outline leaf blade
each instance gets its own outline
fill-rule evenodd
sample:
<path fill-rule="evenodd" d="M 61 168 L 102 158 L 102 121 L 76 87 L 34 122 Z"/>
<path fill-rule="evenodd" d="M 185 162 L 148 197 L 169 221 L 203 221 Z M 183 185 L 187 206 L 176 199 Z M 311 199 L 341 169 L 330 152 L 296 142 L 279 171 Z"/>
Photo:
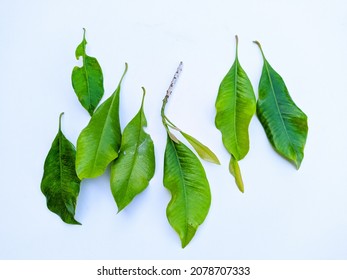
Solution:
<path fill-rule="evenodd" d="M 147 121 L 145 116 L 143 106 L 145 93 L 144 91 L 141 108 L 138 112 L 125 128 L 123 133 L 119 156 L 112 164 L 111 169 L 111 189 L 118 208 L 118 212 L 125 208 L 132 200 L 148 186 L 149 182 L 154 175 L 155 169 L 155 164 L 154 145 L 150 135 L 145 132 L 143 128 L 147 126 Z"/>
<path fill-rule="evenodd" d="M 80 181 L 76 174 L 75 165 L 76 152 L 73 145 L 64 135 L 61 130 L 61 113 L 59 120 L 59 129 L 45 160 L 44 167 L 44 172 L 41 183 L 41 192 L 45 195 L 48 209 L 60 216 L 60 217 L 65 223 L 72 224 L 81 224 L 74 219 L 76 203 L 80 188 Z"/>
<path fill-rule="evenodd" d="M 179 132 L 184 136 L 184 137 L 193 147 L 200 157 L 201 158 L 209 162 L 214 163 L 220 165 L 220 162 L 216 155 L 206 146 L 199 141 L 195 138 L 190 135 L 189 135 L 182 131 Z"/>
<path fill-rule="evenodd" d="M 125 69 L 125 70 L 117 87 L 113 94 L 103 103 L 99 106 L 91 118 L 87 126 L 83 129 L 78 138 L 77 142 L 76 165 L 77 174 L 80 179 L 97 177 L 103 174 L 109 163 L 110 163 L 117 157 L 121 142 L 121 133 L 119 117 L 119 104 L 121 84 L 124 77 L 127 71 L 127 63 Z"/>
<path fill-rule="evenodd" d="M 165 152 L 164 161 L 164 185 L 170 192 L 172 197 L 167 207 L 167 217 L 170 224 L 180 236 L 183 249 L 192 240 L 198 228 L 204 221 L 208 213 L 211 202 L 211 195 L 208 181 L 204 169 L 195 154 L 187 147 L 182 143 L 176 144 L 168 135 Z"/>
<path fill-rule="evenodd" d="M 266 59 L 262 51 L 260 44 L 257 41 L 257 43 L 261 50 L 263 56 L 264 62 L 262 73 L 259 84 L 259 96 L 257 104 L 257 115 L 264 129 L 269 140 L 275 151 L 292 163 L 299 169 L 304 156 L 304 149 L 308 133 L 307 116 L 295 103 L 291 97 L 283 79 L 271 66 Z"/>
<path fill-rule="evenodd" d="M 103 79 L 103 75 L 102 70 L 96 58 L 87 55 L 85 50 L 87 42 L 85 38 L 85 28 L 82 42 L 78 46 L 75 51 L 76 59 L 82 57 L 83 61 L 82 67 L 75 66 L 72 71 L 71 78 L 73 88 L 81 104 L 89 113 L 92 116 L 104 93 Z"/>

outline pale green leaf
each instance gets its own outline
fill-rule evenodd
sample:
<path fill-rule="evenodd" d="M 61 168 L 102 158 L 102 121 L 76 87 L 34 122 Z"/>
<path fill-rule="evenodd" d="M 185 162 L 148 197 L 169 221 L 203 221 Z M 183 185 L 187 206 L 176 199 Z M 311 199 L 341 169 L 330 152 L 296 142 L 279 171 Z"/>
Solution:
<path fill-rule="evenodd" d="M 220 164 L 220 163 L 216 155 L 206 146 L 193 137 L 189 135 L 182 131 L 180 131 L 180 132 L 193 147 L 200 157 L 205 160 L 216 164 Z"/>
<path fill-rule="evenodd" d="M 238 163 L 238 162 L 232 155 L 230 161 L 229 166 L 229 170 L 231 174 L 235 177 L 235 181 L 237 186 L 242 193 L 244 193 L 244 186 L 242 178 L 240 169 Z"/>
<path fill-rule="evenodd" d="M 104 93 L 103 76 L 101 68 L 96 58 L 88 56 L 86 53 L 86 46 L 87 42 L 85 38 L 85 28 L 82 42 L 78 46 L 75 53 L 78 60 L 81 56 L 83 60 L 82 67 L 75 66 L 73 69 L 71 78 L 73 87 L 76 94 L 79 100 L 82 105 L 89 113 L 92 116 Z"/>
<path fill-rule="evenodd" d="M 74 219 L 76 203 L 80 188 L 80 181 L 76 174 L 75 165 L 76 152 L 73 145 L 64 135 L 61 130 L 61 119 L 62 113 L 59 119 L 59 129 L 44 163 L 44 172 L 41 184 L 41 191 L 46 197 L 48 209 L 60 216 L 63 221 L 70 224 L 81 224 Z"/>
<path fill-rule="evenodd" d="M 208 213 L 211 202 L 211 196 L 209 184 L 203 167 L 196 155 L 187 147 L 182 143 L 176 144 L 168 135 L 164 160 L 164 185 L 170 192 L 172 197 L 167 207 L 167 217 L 170 224 L 179 235 L 183 248 L 189 243 L 194 236 L 198 227 L 203 223 Z"/>
<path fill-rule="evenodd" d="M 145 90 L 144 90 L 141 108 L 135 116 L 125 128 L 123 133 L 119 156 L 112 164 L 111 169 L 111 189 L 119 211 L 125 208 L 133 199 L 137 195 L 143 191 L 148 185 L 154 174 L 155 168 L 155 159 L 153 142 L 149 134 L 146 133 L 143 128 L 147 126 L 147 123 L 143 107 L 145 94 Z"/>
<path fill-rule="evenodd" d="M 76 168 L 77 174 L 80 179 L 97 177 L 104 173 L 109 163 L 110 163 L 117 157 L 121 142 L 121 132 L 119 118 L 119 104 L 121 84 L 123 78 L 127 71 L 127 63 L 125 70 L 117 88 L 113 94 L 103 103 L 99 106 L 91 118 L 89 123 L 82 131 L 78 138 L 77 143 Z"/>
<path fill-rule="evenodd" d="M 269 141 L 277 152 L 284 157 L 295 164 L 296 168 L 299 168 L 304 156 L 304 149 L 308 132 L 307 117 L 303 111 L 294 103 L 282 78 L 270 65 L 266 59 L 258 41 L 257 43 L 263 55 L 264 63 L 262 73 L 259 84 L 259 96 L 257 104 L 257 115 L 264 128 Z"/>

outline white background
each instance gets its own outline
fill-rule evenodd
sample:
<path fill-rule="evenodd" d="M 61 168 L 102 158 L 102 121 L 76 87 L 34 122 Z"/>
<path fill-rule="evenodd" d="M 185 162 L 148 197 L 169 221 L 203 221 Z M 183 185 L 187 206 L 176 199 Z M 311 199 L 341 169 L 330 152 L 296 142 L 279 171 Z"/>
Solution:
<path fill-rule="evenodd" d="M 157 1 L 153 0 L 121 1 L 38 1 L 2 0 L 0 4 L 0 147 L 1 151 L 0 212 L 0 259 L 347 259 L 347 130 L 346 126 L 347 76 L 347 6 L 343 0 L 289 1 L 262 0 L 232 1 L 223 0 L 205 1 Z M 57 132 L 59 113 L 65 111 L 61 126 L 67 138 L 75 144 L 80 131 L 89 122 L 89 115 L 79 103 L 71 85 L 71 72 L 73 67 L 80 64 L 74 57 L 75 49 L 82 39 L 82 27 L 87 29 L 87 53 L 97 58 L 103 69 L 105 85 L 104 101 L 115 90 L 124 68 L 124 62 L 128 62 L 129 70 L 123 82 L 120 116 L 123 129 L 139 109 L 142 85 L 147 89 L 145 108 L 149 131 L 155 144 L 156 172 L 148 188 L 119 214 L 110 191 L 108 172 L 99 178 L 82 181 L 75 217 L 84 225 L 74 226 L 65 224 L 46 208 L 45 198 L 40 190 L 44 159 Z M 245 195 L 239 192 L 228 170 L 229 156 L 222 144 L 220 132 L 214 127 L 214 106 L 219 84 L 234 60 L 236 33 L 239 37 L 239 60 L 250 78 L 256 94 L 263 61 L 258 48 L 252 41 L 259 40 L 270 63 L 283 77 L 294 101 L 309 117 L 309 131 L 303 163 L 299 171 L 273 151 L 257 118 L 253 118 L 250 127 L 251 149 L 246 158 L 240 162 L 245 184 Z M 185 249 L 181 249 L 179 238 L 167 222 L 165 211 L 170 195 L 162 185 L 163 159 L 166 137 L 160 118 L 161 101 L 180 60 L 184 61 L 184 69 L 167 107 L 167 114 L 174 123 L 213 149 L 221 161 L 221 167 L 204 162 L 212 193 L 212 203 L 209 214 L 193 240 Z"/>

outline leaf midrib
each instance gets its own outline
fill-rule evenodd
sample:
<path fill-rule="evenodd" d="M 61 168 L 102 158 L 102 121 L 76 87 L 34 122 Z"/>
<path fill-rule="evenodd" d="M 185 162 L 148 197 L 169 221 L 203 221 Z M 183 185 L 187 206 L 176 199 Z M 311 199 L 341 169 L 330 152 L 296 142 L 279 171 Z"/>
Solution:
<path fill-rule="evenodd" d="M 135 152 L 133 156 L 131 167 L 131 171 L 129 172 L 129 176 L 127 176 L 127 182 L 128 182 L 126 186 L 127 186 L 125 191 L 124 196 L 127 195 L 129 189 L 129 185 L 130 179 L 132 176 L 134 168 L 134 164 L 136 160 L 138 153 L 138 147 L 140 146 L 139 143 L 141 134 L 142 126 L 142 118 L 141 109 L 140 112 L 140 120 L 138 128 L 138 132 L 139 131 L 136 143 Z"/>
<path fill-rule="evenodd" d="M 59 146 L 58 144 L 59 150 L 59 156 L 60 178 L 59 183 L 60 181 L 60 188 L 62 191 L 63 187 L 63 173 L 62 169 L 63 171 L 62 156 L 62 132 L 60 129 L 59 134 L 59 139 L 58 137 L 59 142 Z"/>
<path fill-rule="evenodd" d="M 187 200 L 186 186 L 184 178 L 181 164 L 179 160 L 179 158 L 175 145 L 171 139 L 170 140 L 172 145 L 176 156 L 177 162 L 179 166 L 180 174 L 180 179 L 182 180 L 183 186 L 183 193 L 184 199 L 185 213 L 189 212 L 188 211 Z M 187 238 L 188 228 L 188 222 L 187 215 L 185 215 L 185 238 Z M 184 240 L 185 242 L 187 241 L 185 240 Z"/>
<path fill-rule="evenodd" d="M 264 63 L 268 77 L 269 81 L 270 81 L 271 91 L 275 101 L 276 107 L 278 111 L 282 124 L 286 133 L 287 138 L 291 146 L 294 150 L 297 155 L 297 151 L 290 138 L 285 124 L 280 110 L 278 102 L 273 85 L 270 73 L 268 67 L 268 63 L 265 59 Z"/>
<path fill-rule="evenodd" d="M 88 95 L 89 103 L 89 108 L 87 109 L 91 109 L 91 95 L 90 90 L 89 75 L 87 69 L 86 58 L 87 56 L 85 50 L 86 44 L 84 44 L 83 61 L 83 63 L 84 67 L 83 67 L 85 74 L 87 86 Z M 88 111 L 89 113 L 89 110 Z"/>
<path fill-rule="evenodd" d="M 112 96 L 112 101 L 108 110 L 106 118 L 102 128 L 102 131 L 99 139 L 98 144 L 96 151 L 94 155 L 93 167 L 92 171 L 93 174 L 95 170 L 95 165 L 97 156 L 99 153 L 101 141 L 102 141 L 104 133 L 105 133 L 105 129 L 106 125 L 109 121 L 109 117 L 110 113 L 112 107 L 116 96 L 119 92 L 118 91 L 119 88 L 117 88 L 115 93 L 114 94 L 113 98 Z"/>
<path fill-rule="evenodd" d="M 236 112 L 237 97 L 238 99 L 237 91 L 238 85 L 237 87 L 238 81 L 238 60 L 236 56 L 235 63 L 235 76 L 234 80 L 235 84 L 234 88 L 235 92 L 234 105 L 234 111 L 235 113 L 233 114 L 234 128 L 234 135 L 237 147 L 237 150 L 239 150 L 239 145 L 238 136 L 236 130 L 236 116 L 237 110 Z M 239 151 L 238 152 L 239 154 Z"/>

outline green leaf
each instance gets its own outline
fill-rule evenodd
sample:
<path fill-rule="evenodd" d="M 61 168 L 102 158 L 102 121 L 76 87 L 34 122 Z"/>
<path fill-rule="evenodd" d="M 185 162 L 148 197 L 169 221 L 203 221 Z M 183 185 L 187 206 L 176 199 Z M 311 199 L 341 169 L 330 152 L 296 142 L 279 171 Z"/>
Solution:
<path fill-rule="evenodd" d="M 204 145 L 200 142 L 198 140 L 182 131 L 179 132 L 185 137 L 185 138 L 190 143 L 201 158 L 212 163 L 219 164 L 221 164 L 220 163 L 217 157 L 208 147 Z"/>
<path fill-rule="evenodd" d="M 74 219 L 76 203 L 80 188 L 80 181 L 76 174 L 75 165 L 76 152 L 73 145 L 64 135 L 61 130 L 61 119 L 62 113 L 59 119 L 59 129 L 44 163 L 44 172 L 41 184 L 41 191 L 46 197 L 48 209 L 60 216 L 63 221 L 69 224 L 81 224 Z"/>
<path fill-rule="evenodd" d="M 249 150 L 249 135 L 248 130 L 250 122 L 256 110 L 256 101 L 253 89 L 250 81 L 246 73 L 241 66 L 238 59 L 238 39 L 236 35 L 236 54 L 234 63 L 220 84 L 219 90 L 215 106 L 217 114 L 215 120 L 216 127 L 221 131 L 223 144 L 227 150 L 231 155 L 231 166 L 237 166 L 238 173 L 231 172 L 234 176 L 240 191 L 243 187 L 241 175 L 237 161 L 243 159 L 247 154 Z M 237 173 L 238 178 L 235 177 Z"/>
<path fill-rule="evenodd" d="M 290 96 L 286 86 L 282 78 L 269 64 L 265 57 L 259 42 L 255 41 L 262 53 L 264 63 L 259 85 L 259 96 L 257 104 L 257 114 L 259 119 L 265 130 L 267 136 L 274 149 L 281 155 L 295 164 L 296 168 L 299 169 L 304 156 L 304 149 L 308 132 L 307 117 L 302 111 L 294 102 Z"/>
<path fill-rule="evenodd" d="M 119 210 L 120 211 L 126 207 L 133 199 L 137 195 L 143 191 L 148 185 L 154 174 L 155 168 L 155 159 L 153 142 L 149 134 L 146 133 L 143 128 L 147 126 L 147 123 L 143 108 L 145 94 L 145 90 L 143 87 L 143 97 L 140 110 L 125 128 L 123 133 L 119 156 L 112 164 L 111 169 L 111 189 Z"/>
<path fill-rule="evenodd" d="M 91 118 L 89 123 L 82 131 L 78 138 L 77 143 L 76 168 L 77 174 L 80 179 L 89 178 L 94 178 L 103 174 L 109 163 L 110 163 L 117 157 L 121 142 L 121 132 L 119 118 L 119 104 L 121 84 L 123 78 L 127 71 L 127 63 L 125 69 L 125 70 L 117 88 L 113 94 L 103 103 L 99 106 Z"/>
<path fill-rule="evenodd" d="M 74 66 L 72 73 L 72 84 L 75 92 L 79 100 L 82 105 L 89 113 L 92 116 L 95 109 L 99 103 L 104 93 L 103 80 L 103 76 L 101 68 L 96 58 L 88 56 L 86 53 L 86 46 L 87 42 L 85 38 L 85 28 L 82 42 L 78 46 L 75 53 L 77 60 L 82 56 L 83 62 L 82 67 Z"/>
<path fill-rule="evenodd" d="M 229 165 L 229 169 L 230 173 L 234 176 L 236 184 L 239 189 L 243 194 L 244 192 L 244 186 L 242 178 L 240 169 L 238 163 L 238 162 L 232 155 L 230 161 Z"/>
<path fill-rule="evenodd" d="M 211 202 L 211 196 L 209 184 L 203 167 L 196 155 L 186 146 L 182 143 L 176 144 L 168 135 L 164 159 L 164 185 L 171 193 L 172 197 L 167 207 L 166 213 L 169 223 L 173 227 L 180 237 L 183 249 L 189 243 L 194 236 L 198 227 L 203 223 L 208 213 Z"/>

